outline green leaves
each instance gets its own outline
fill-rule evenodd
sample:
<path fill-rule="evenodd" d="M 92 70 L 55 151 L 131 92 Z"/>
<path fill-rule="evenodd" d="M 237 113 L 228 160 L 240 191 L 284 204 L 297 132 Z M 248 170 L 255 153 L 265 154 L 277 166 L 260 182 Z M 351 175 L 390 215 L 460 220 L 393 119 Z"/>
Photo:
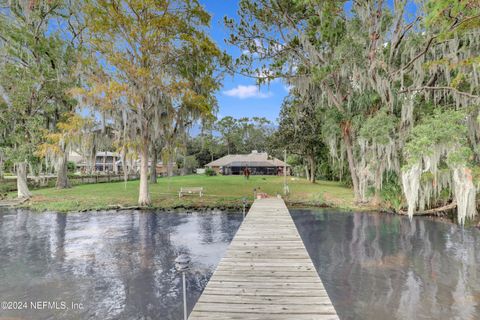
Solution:
<path fill-rule="evenodd" d="M 0 128 L 6 131 L 0 132 L 0 148 L 3 146 L 9 150 L 7 156 L 13 161 L 27 161 L 31 163 L 40 160 L 34 155 L 41 142 L 45 130 L 55 131 L 57 122 L 64 112 L 71 112 L 75 107 L 76 103 L 68 94 L 68 89 L 72 87 L 77 80 L 73 71 L 77 58 L 76 49 L 71 42 L 61 36 L 59 31 L 53 31 L 48 29 L 52 20 L 60 21 L 64 18 L 61 12 L 67 12 L 64 1 L 41 1 L 28 3 L 17 1 L 10 1 L 0 13 L 0 56 L 2 60 L 0 64 L 0 85 L 10 103 L 7 110 L 0 110 Z M 4 137 L 3 132 L 9 132 Z"/>
<path fill-rule="evenodd" d="M 458 164 L 466 164 L 472 155 L 472 150 L 468 147 L 467 132 L 467 128 L 465 118 L 466 116 L 464 112 L 452 110 L 441 111 L 437 110 L 432 116 L 425 119 L 421 123 L 414 127 L 411 133 L 404 152 L 408 165 L 418 163 L 424 157 L 432 156 L 440 151 L 448 156 L 444 160 L 450 166 L 454 166 Z"/>
<path fill-rule="evenodd" d="M 460 0 L 456 1 L 444 0 L 430 0 L 426 2 L 426 24 L 428 28 L 438 28 L 444 37 L 453 32 L 462 32 L 480 27 L 480 5 L 478 1 L 474 0 Z"/>
<path fill-rule="evenodd" d="M 384 145 L 388 144 L 391 140 L 395 139 L 395 131 L 398 121 L 393 115 L 389 115 L 384 109 L 377 113 L 372 117 L 365 120 L 359 131 L 360 137 L 379 145 Z"/>

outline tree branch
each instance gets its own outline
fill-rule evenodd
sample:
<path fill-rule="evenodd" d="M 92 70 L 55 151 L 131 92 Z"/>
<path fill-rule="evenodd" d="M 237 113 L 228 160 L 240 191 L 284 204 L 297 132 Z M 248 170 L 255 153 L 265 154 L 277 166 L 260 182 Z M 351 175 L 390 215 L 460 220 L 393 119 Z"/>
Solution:
<path fill-rule="evenodd" d="M 438 36 L 432 36 L 427 43 L 426 48 L 425 46 L 424 50 L 419 53 L 404 66 L 401 70 L 405 70 L 409 68 L 412 64 L 427 52 L 433 42 L 437 37 Z"/>
<path fill-rule="evenodd" d="M 453 209 L 457 207 L 457 204 L 454 200 L 453 202 L 447 205 L 437 208 L 421 211 L 416 212 L 415 211 L 414 216 L 429 215 L 435 214 L 441 212 L 442 212 Z M 399 210 L 398 213 L 402 215 L 407 215 L 407 212 L 402 210 Z"/>
<path fill-rule="evenodd" d="M 445 86 L 434 87 L 428 86 L 421 86 L 423 87 L 404 89 L 406 90 L 399 91 L 399 93 L 403 93 L 419 91 L 426 90 L 449 90 L 454 92 L 460 95 L 462 95 L 472 99 L 480 99 L 480 96 L 471 94 L 466 92 L 460 91 L 457 89 L 453 87 Z"/>

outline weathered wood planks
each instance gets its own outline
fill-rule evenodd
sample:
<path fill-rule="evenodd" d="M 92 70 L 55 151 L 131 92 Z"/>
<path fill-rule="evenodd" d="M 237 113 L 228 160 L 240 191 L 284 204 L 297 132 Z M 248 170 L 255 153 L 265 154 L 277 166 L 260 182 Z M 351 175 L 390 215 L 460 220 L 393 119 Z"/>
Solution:
<path fill-rule="evenodd" d="M 279 319 L 305 320 L 328 319 L 338 319 L 336 312 L 305 248 L 293 221 L 283 200 L 275 198 L 256 200 L 229 247 L 189 317 L 190 320 L 209 319 L 213 320 L 246 319 L 252 320 Z"/>

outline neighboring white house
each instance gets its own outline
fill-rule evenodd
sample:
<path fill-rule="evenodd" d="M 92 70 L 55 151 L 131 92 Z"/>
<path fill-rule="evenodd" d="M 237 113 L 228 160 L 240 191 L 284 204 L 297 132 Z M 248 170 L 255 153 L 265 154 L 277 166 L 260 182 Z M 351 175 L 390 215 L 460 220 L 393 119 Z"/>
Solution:
<path fill-rule="evenodd" d="M 96 153 L 95 159 L 95 163 L 94 165 L 95 171 L 105 171 L 116 172 L 120 171 L 118 166 L 121 166 L 121 155 L 115 152 L 101 151 Z M 71 151 L 69 154 L 69 160 L 75 163 L 77 167 L 81 171 L 86 169 L 90 164 L 88 164 L 87 159 L 75 151 Z"/>
<path fill-rule="evenodd" d="M 95 171 L 120 173 L 123 169 L 122 159 L 120 153 L 105 151 L 100 151 L 96 153 L 94 169 Z M 84 157 L 75 151 L 71 151 L 69 154 L 69 161 L 74 162 L 80 171 L 84 171 L 88 169 L 92 166 Z M 170 172 L 174 175 L 177 174 L 178 168 L 176 163 L 172 162 L 165 166 L 161 160 L 156 165 L 157 174 L 164 176 Z M 140 166 L 140 159 L 127 159 L 127 166 L 132 171 L 138 173 Z M 151 169 L 152 161 L 148 161 L 148 167 Z"/>

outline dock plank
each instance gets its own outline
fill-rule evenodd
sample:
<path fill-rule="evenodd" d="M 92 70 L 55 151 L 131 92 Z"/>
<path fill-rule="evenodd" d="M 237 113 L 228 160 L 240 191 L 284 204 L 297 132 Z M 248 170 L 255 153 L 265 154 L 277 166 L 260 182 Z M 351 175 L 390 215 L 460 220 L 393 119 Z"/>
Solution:
<path fill-rule="evenodd" d="M 256 200 L 231 243 L 190 315 L 189 320 L 213 319 L 246 319 L 250 320 L 277 319 L 309 319 L 313 320 L 338 319 L 335 309 L 312 262 L 283 200 L 276 198 Z"/>

